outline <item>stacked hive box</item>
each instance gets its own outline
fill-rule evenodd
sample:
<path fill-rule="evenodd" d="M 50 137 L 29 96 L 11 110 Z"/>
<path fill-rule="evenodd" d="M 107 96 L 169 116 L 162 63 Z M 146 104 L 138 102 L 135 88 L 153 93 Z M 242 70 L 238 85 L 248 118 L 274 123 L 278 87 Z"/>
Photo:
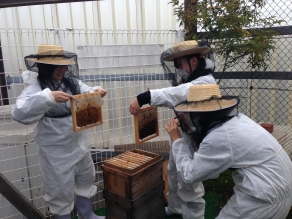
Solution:
<path fill-rule="evenodd" d="M 106 213 L 107 219 L 135 219 L 133 218 L 142 219 L 162 219 L 165 215 L 164 209 L 165 205 L 163 173 L 162 169 L 163 165 L 163 159 L 161 156 L 154 153 L 136 149 L 132 149 L 104 162 L 102 166 L 104 178 L 104 197 L 106 205 Z"/>

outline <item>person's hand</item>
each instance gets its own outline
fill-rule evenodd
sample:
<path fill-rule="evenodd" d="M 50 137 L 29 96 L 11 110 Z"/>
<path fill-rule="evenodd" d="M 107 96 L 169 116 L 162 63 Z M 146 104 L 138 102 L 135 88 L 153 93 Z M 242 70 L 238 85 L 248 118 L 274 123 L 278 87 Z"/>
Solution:
<path fill-rule="evenodd" d="M 178 121 L 176 119 L 172 118 L 171 118 L 169 122 L 165 125 L 165 128 L 172 139 L 174 141 L 182 137 L 181 136 L 181 135 L 178 129 Z"/>
<path fill-rule="evenodd" d="M 129 111 L 132 115 L 136 115 L 139 111 L 141 108 L 137 99 L 136 97 L 130 104 Z"/>
<path fill-rule="evenodd" d="M 66 102 L 72 98 L 73 96 L 62 91 L 52 91 L 52 96 L 54 97 L 55 101 L 59 103 L 60 102 Z"/>
<path fill-rule="evenodd" d="M 98 89 L 96 89 L 95 92 L 100 92 L 102 97 L 103 98 L 107 93 L 108 92 L 104 89 L 100 88 Z"/>

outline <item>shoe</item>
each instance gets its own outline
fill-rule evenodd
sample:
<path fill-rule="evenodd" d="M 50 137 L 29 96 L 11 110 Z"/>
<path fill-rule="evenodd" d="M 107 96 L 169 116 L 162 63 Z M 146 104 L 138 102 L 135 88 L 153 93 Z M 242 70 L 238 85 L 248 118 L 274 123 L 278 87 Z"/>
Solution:
<path fill-rule="evenodd" d="M 173 214 L 173 213 L 169 211 L 168 207 L 165 207 L 165 212 L 166 216 L 174 215 Z"/>
<path fill-rule="evenodd" d="M 105 219 L 105 216 L 98 216 L 93 213 L 92 208 L 92 200 L 85 197 L 80 196 L 76 196 L 76 199 L 75 204 L 78 214 L 78 219 Z"/>

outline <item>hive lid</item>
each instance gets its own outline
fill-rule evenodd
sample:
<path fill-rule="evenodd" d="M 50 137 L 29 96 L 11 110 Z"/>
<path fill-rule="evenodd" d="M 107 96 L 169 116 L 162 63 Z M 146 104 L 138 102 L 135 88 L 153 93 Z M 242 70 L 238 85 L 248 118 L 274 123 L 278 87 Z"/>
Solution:
<path fill-rule="evenodd" d="M 103 166 L 105 167 L 109 167 L 116 170 L 119 170 L 125 173 L 132 174 L 152 164 L 161 159 L 162 159 L 160 155 L 146 151 L 137 149 L 134 149 L 127 151 L 112 158 L 105 161 L 104 162 Z"/>

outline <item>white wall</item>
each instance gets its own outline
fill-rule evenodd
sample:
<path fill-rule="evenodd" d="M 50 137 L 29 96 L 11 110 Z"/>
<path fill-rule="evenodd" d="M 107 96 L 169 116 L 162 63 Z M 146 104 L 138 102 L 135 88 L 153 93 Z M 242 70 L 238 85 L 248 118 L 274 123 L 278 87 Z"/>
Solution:
<path fill-rule="evenodd" d="M 172 6 L 168 4 L 169 0 L 106 0 L 104 1 L 94 1 L 67 3 L 30 6 L 7 8 L 0 9 L 0 28 L 24 28 L 41 29 L 45 28 L 64 29 L 68 28 L 81 29 L 125 29 L 132 30 L 137 29 L 158 30 L 165 29 L 163 30 L 178 29 L 176 18 L 173 14 Z"/>
<path fill-rule="evenodd" d="M 176 41 L 176 31 L 171 31 L 179 28 L 168 0 L 107 0 L 99 1 L 70 3 L 17 7 L 0 9 L 0 34 L 1 46 L 6 77 L 20 77 L 22 71 L 26 70 L 23 57 L 37 52 L 38 45 L 43 43 L 60 44 L 60 39 L 56 33 L 60 29 L 64 30 L 65 37 L 63 42 L 67 50 L 78 53 L 77 46 L 114 45 L 135 45 L 162 44 L 162 48 L 171 46 Z M 43 213 L 47 213 L 47 207 L 42 198 L 43 193 L 38 164 L 38 148 L 33 141 L 24 147 L 27 138 L 32 138 L 32 130 L 15 122 L 9 116 L 11 105 L 0 108 L 0 115 L 2 115 L 0 122 L 0 171 Z M 132 118 L 128 111 L 129 102 L 136 94 L 143 91 L 149 87 L 158 88 L 164 87 L 169 85 L 168 81 L 117 81 L 97 82 L 108 90 L 108 94 L 104 102 L 104 125 L 91 129 L 89 136 L 90 147 L 103 148 L 109 148 L 115 144 L 131 143 L 134 138 Z M 93 74 L 139 74 L 150 73 L 157 74 L 162 73 L 162 68 L 151 60 L 150 66 L 142 67 L 137 66 L 133 69 L 126 68 L 102 70 L 95 69 Z M 0 195 L 0 219 L 18 219 L 23 217 L 4 197 Z M 11 83 L 8 89 L 9 101 L 12 105 L 23 88 L 21 83 Z M 170 111 L 164 109 L 159 112 L 161 129 L 171 115 Z M 160 140 L 169 137 L 161 130 Z M 156 56 L 159 64 L 159 54 L 150 53 Z M 90 72 L 81 69 L 81 73 L 86 74 Z M 94 86 L 96 82 L 85 82 Z M 4 139 L 10 142 L 4 143 Z M 99 188 L 99 194 L 103 192 Z M 21 142 L 16 140 L 22 138 Z M 67 30 L 74 29 L 74 31 Z"/>

